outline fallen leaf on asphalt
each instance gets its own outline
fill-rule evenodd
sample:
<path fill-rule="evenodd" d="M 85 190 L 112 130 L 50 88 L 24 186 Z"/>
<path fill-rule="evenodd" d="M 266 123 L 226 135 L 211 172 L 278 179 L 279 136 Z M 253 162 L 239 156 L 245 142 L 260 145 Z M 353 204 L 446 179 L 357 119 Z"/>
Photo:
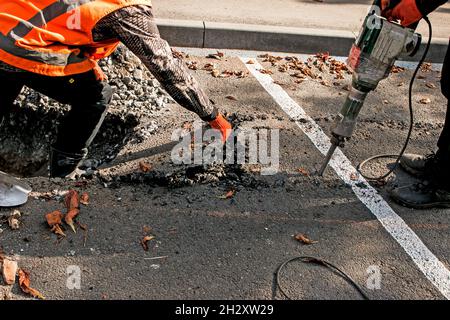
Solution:
<path fill-rule="evenodd" d="M 188 69 L 193 70 L 198 70 L 198 66 L 196 61 L 188 61 L 190 62 L 186 62 L 186 64 L 188 68 Z"/>
<path fill-rule="evenodd" d="M 224 58 L 224 53 L 217 51 L 217 52 L 213 54 L 210 54 L 206 57 L 208 58 L 220 60 L 222 60 L 223 56 Z"/>
<path fill-rule="evenodd" d="M 150 233 L 152 230 L 152 228 L 146 225 L 144 226 L 143 227 L 143 232 L 146 234 Z"/>
<path fill-rule="evenodd" d="M 89 195 L 87 192 L 84 192 L 80 197 L 80 203 L 86 206 L 88 205 L 90 200 Z"/>
<path fill-rule="evenodd" d="M 251 60 L 251 59 L 247 61 L 246 64 L 251 64 L 249 65 L 254 64 L 255 64 L 254 60 Z"/>
<path fill-rule="evenodd" d="M 74 232 L 75 234 L 76 232 L 76 230 L 74 224 L 73 219 L 77 217 L 79 213 L 79 209 L 75 208 L 73 208 L 65 215 L 64 219 L 67 224 L 68 225 L 69 225 Z"/>
<path fill-rule="evenodd" d="M 216 78 L 220 76 L 220 71 L 216 69 L 214 69 L 213 71 L 212 69 L 211 75 Z"/>
<path fill-rule="evenodd" d="M 172 53 L 174 58 L 183 59 L 184 57 L 184 53 L 178 51 L 174 49 L 172 49 Z"/>
<path fill-rule="evenodd" d="M 259 72 L 263 74 L 271 75 L 274 73 L 270 70 L 266 69 L 260 69 Z"/>
<path fill-rule="evenodd" d="M 18 270 L 19 280 L 19 284 L 21 289 L 24 293 L 29 294 L 33 297 L 44 300 L 46 298 L 38 291 L 30 287 L 30 276 L 28 272 L 24 270 L 20 269 Z"/>
<path fill-rule="evenodd" d="M 300 173 L 305 176 L 309 176 L 310 175 L 308 171 L 307 170 L 303 168 L 299 168 L 298 171 Z"/>
<path fill-rule="evenodd" d="M 391 70 L 391 73 L 395 73 L 393 74 L 399 73 L 405 71 L 405 68 L 404 67 L 394 66 L 393 66 Z"/>
<path fill-rule="evenodd" d="M 51 232 L 52 232 L 57 235 L 62 237 L 66 237 L 65 233 L 64 233 L 59 224 L 57 224 L 52 227 Z"/>
<path fill-rule="evenodd" d="M 353 181 L 357 181 L 358 179 L 358 175 L 354 173 L 353 172 L 350 176 L 350 179 Z"/>
<path fill-rule="evenodd" d="M 432 64 L 430 63 L 423 63 L 421 67 L 421 71 L 424 72 L 428 72 L 432 71 Z"/>
<path fill-rule="evenodd" d="M 429 98 L 423 98 L 418 101 L 422 104 L 429 104 L 431 103 L 431 99 Z"/>
<path fill-rule="evenodd" d="M 237 101 L 239 100 L 235 97 L 230 95 L 225 97 L 225 98 L 229 100 L 236 101 Z"/>
<path fill-rule="evenodd" d="M 152 236 L 146 236 L 141 240 L 141 244 L 144 250 L 147 251 L 149 250 L 148 246 L 148 242 L 154 239 L 156 237 Z"/>
<path fill-rule="evenodd" d="M 294 238 L 298 241 L 304 244 L 309 245 L 313 244 L 318 242 L 319 241 L 315 241 L 311 240 L 303 234 L 297 234 Z"/>
<path fill-rule="evenodd" d="M 426 86 L 429 88 L 433 89 L 437 87 L 434 83 L 426 83 Z"/>
<path fill-rule="evenodd" d="M 278 71 L 283 73 L 287 72 L 289 68 L 288 67 L 287 65 L 281 65 L 280 67 L 279 65 Z"/>
<path fill-rule="evenodd" d="M 13 285 L 15 282 L 16 274 L 18 269 L 18 265 L 16 261 L 11 260 L 7 258 L 3 258 L 2 270 L 2 274 L 4 281 L 7 285 Z"/>
<path fill-rule="evenodd" d="M 19 210 L 14 210 L 8 218 L 8 223 L 9 227 L 13 230 L 15 230 L 19 229 L 20 225 L 20 220 L 21 214 Z"/>
<path fill-rule="evenodd" d="M 79 193 L 76 191 L 72 189 L 66 194 L 65 199 L 65 205 L 68 211 L 72 210 L 73 209 L 79 209 Z"/>
<path fill-rule="evenodd" d="M 218 198 L 223 199 L 228 199 L 232 198 L 235 194 L 235 190 L 231 190 L 227 192 L 224 196 L 221 196 Z"/>
<path fill-rule="evenodd" d="M 216 70 L 216 65 L 215 65 L 211 63 L 207 63 L 203 68 L 205 70 L 210 72 L 214 70 L 215 68 Z"/>
<path fill-rule="evenodd" d="M 248 72 L 240 71 L 235 71 L 234 73 L 236 77 L 240 78 L 244 78 L 248 77 L 249 73 Z"/>
<path fill-rule="evenodd" d="M 219 77 L 223 78 L 227 78 L 231 77 L 235 75 L 235 72 L 230 70 L 224 70 L 220 75 Z"/>
<path fill-rule="evenodd" d="M 60 211 L 57 210 L 46 214 L 45 216 L 47 223 L 50 227 L 52 227 L 56 225 L 60 225 L 62 223 L 63 215 Z"/>
<path fill-rule="evenodd" d="M 148 163 L 141 161 L 140 163 L 139 161 L 139 166 L 141 171 L 145 173 L 149 172 L 150 170 L 151 172 L 152 166 L 152 165 Z"/>

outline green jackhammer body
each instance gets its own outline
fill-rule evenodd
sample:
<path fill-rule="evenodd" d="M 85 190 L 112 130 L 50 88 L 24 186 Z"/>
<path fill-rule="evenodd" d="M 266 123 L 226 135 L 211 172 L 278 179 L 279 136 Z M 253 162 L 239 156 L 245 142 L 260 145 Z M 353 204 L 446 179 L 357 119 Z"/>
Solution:
<path fill-rule="evenodd" d="M 378 15 L 375 9 L 371 9 L 363 24 L 361 31 L 350 52 L 347 62 L 348 66 L 353 72 L 352 86 L 348 94 L 341 110 L 334 122 L 331 129 L 331 141 L 332 145 L 327 155 L 326 160 L 318 173 L 322 176 L 337 147 L 343 147 L 346 141 L 351 138 L 356 126 L 358 117 L 368 93 L 375 90 L 381 80 L 387 78 L 397 59 L 402 55 L 408 55 L 413 56 L 417 52 L 421 42 L 421 36 L 412 29 L 403 27 L 396 23 L 388 21 Z"/>

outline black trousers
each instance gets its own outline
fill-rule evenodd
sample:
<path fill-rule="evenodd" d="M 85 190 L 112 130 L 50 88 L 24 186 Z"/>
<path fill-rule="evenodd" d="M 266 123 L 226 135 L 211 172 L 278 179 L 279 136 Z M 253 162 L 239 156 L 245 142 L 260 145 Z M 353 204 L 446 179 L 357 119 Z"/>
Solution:
<path fill-rule="evenodd" d="M 441 81 L 441 89 L 443 94 L 447 99 L 448 104 L 446 118 L 444 128 L 438 142 L 439 153 L 443 155 L 447 162 L 450 161 L 450 101 L 449 103 L 450 95 L 450 44 L 446 56 L 443 66 Z"/>
<path fill-rule="evenodd" d="M 37 91 L 61 103 L 71 105 L 71 109 L 61 122 L 58 131 L 54 148 L 67 153 L 82 154 L 92 141 L 105 117 L 107 109 L 112 97 L 112 88 L 105 82 L 97 80 L 93 71 L 75 75 L 62 77 L 52 77 L 40 75 L 28 72 L 8 72 L 0 70 L 0 115 L 4 114 L 10 110 L 14 102 L 24 85 Z"/>

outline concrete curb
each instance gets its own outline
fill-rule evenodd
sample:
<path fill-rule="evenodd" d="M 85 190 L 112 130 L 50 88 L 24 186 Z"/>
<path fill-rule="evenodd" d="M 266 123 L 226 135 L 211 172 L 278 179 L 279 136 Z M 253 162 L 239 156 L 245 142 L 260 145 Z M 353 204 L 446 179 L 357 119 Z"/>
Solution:
<path fill-rule="evenodd" d="M 238 24 L 180 20 L 156 19 L 162 36 L 173 46 L 203 48 L 231 49 L 313 54 L 319 52 L 328 52 L 336 56 L 347 56 L 350 48 L 354 41 L 355 35 L 349 31 L 316 29 L 273 26 Z M 449 39 L 433 39 L 427 61 L 439 63 L 443 61 L 449 43 Z M 415 57 L 404 59 L 408 61 L 416 61 L 420 58 L 425 46 L 423 43 L 422 48 Z M 426 37 L 423 42 L 427 41 Z"/>

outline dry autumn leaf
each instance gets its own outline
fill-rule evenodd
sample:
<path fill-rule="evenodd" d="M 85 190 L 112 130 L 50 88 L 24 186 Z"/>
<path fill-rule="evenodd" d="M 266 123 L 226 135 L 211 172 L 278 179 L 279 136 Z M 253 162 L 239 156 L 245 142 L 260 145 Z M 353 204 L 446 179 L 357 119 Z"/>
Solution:
<path fill-rule="evenodd" d="M 9 227 L 13 230 L 15 230 L 19 229 L 20 225 L 20 220 L 21 215 L 20 211 L 16 210 L 14 210 L 8 218 L 8 223 Z"/>
<path fill-rule="evenodd" d="M 152 236 L 146 236 L 141 240 L 141 244 L 144 250 L 147 251 L 149 250 L 148 246 L 148 242 L 154 239 L 156 237 Z"/>
<path fill-rule="evenodd" d="M 69 225 L 74 232 L 75 234 L 76 232 L 76 230 L 74 224 L 73 219 L 77 217 L 79 213 L 79 209 L 75 208 L 69 210 L 69 212 L 65 215 L 64 220 L 65 221 L 67 225 Z"/>
<path fill-rule="evenodd" d="M 216 70 L 216 65 L 215 65 L 211 63 L 208 63 L 204 65 L 203 69 L 210 72 L 214 70 L 215 68 Z"/>
<path fill-rule="evenodd" d="M 90 198 L 88 193 L 86 192 L 84 192 L 80 197 L 80 203 L 86 206 L 89 204 Z"/>
<path fill-rule="evenodd" d="M 437 86 L 433 83 L 426 83 L 426 86 L 431 89 L 435 89 Z"/>
<path fill-rule="evenodd" d="M 239 100 L 235 97 L 230 95 L 225 97 L 225 98 L 229 100 L 236 101 L 237 101 Z"/>
<path fill-rule="evenodd" d="M 319 241 L 315 241 L 311 240 L 303 234 L 297 234 L 294 238 L 298 241 L 304 244 L 309 245 L 313 244 L 318 242 Z"/>
<path fill-rule="evenodd" d="M 72 189 L 66 194 L 65 199 L 65 205 L 68 211 L 72 210 L 73 209 L 79 209 L 79 193 L 76 191 Z"/>
<path fill-rule="evenodd" d="M 274 73 L 270 70 L 266 69 L 260 69 L 259 72 L 261 72 L 263 74 L 271 75 Z"/>
<path fill-rule="evenodd" d="M 141 171 L 145 173 L 147 173 L 152 170 L 152 165 L 148 163 L 141 161 L 140 163 L 139 161 L 139 166 Z"/>
<path fill-rule="evenodd" d="M 307 170 L 303 168 L 299 168 L 298 171 L 300 173 L 305 176 L 309 176 L 310 175 L 308 171 Z"/>
<path fill-rule="evenodd" d="M 47 223 L 50 227 L 52 227 L 56 225 L 60 225 L 62 223 L 63 215 L 60 211 L 57 210 L 46 214 L 45 216 Z"/>
<path fill-rule="evenodd" d="M 210 54 L 206 57 L 212 59 L 222 60 L 223 56 L 224 58 L 224 53 L 217 51 L 217 52 L 213 54 Z"/>
<path fill-rule="evenodd" d="M 66 237 L 65 233 L 64 233 L 59 224 L 57 224 L 52 227 L 51 232 L 52 232 L 57 235 L 61 237 Z"/>
<path fill-rule="evenodd" d="M 196 61 L 188 61 L 190 62 L 186 62 L 186 64 L 188 68 L 188 69 L 193 70 L 198 70 L 198 66 Z"/>
<path fill-rule="evenodd" d="M 46 298 L 38 291 L 30 287 L 30 276 L 28 272 L 24 270 L 20 269 L 18 270 L 19 280 L 19 285 L 23 293 L 29 294 L 33 297 L 44 300 Z"/>
<path fill-rule="evenodd" d="M 251 64 L 249 65 L 255 64 L 255 61 L 251 59 L 247 61 L 246 64 Z"/>
<path fill-rule="evenodd" d="M 8 259 L 9 258 L 3 258 L 2 269 L 2 274 L 4 281 L 7 285 L 13 285 L 15 282 L 16 274 L 18 269 L 18 265 L 16 261 Z"/>
<path fill-rule="evenodd" d="M 422 104 L 429 104 L 431 103 L 431 99 L 429 98 L 423 98 L 418 101 Z"/>
<path fill-rule="evenodd" d="M 357 181 L 358 179 L 358 175 L 356 173 L 352 173 L 350 176 L 350 179 L 353 181 Z"/>
<path fill-rule="evenodd" d="M 235 194 L 235 190 L 231 190 L 227 192 L 224 196 L 221 196 L 218 198 L 223 199 L 228 199 L 232 198 Z"/>
<path fill-rule="evenodd" d="M 216 69 L 214 69 L 213 71 L 212 69 L 211 75 L 216 78 L 220 76 L 220 71 Z"/>

